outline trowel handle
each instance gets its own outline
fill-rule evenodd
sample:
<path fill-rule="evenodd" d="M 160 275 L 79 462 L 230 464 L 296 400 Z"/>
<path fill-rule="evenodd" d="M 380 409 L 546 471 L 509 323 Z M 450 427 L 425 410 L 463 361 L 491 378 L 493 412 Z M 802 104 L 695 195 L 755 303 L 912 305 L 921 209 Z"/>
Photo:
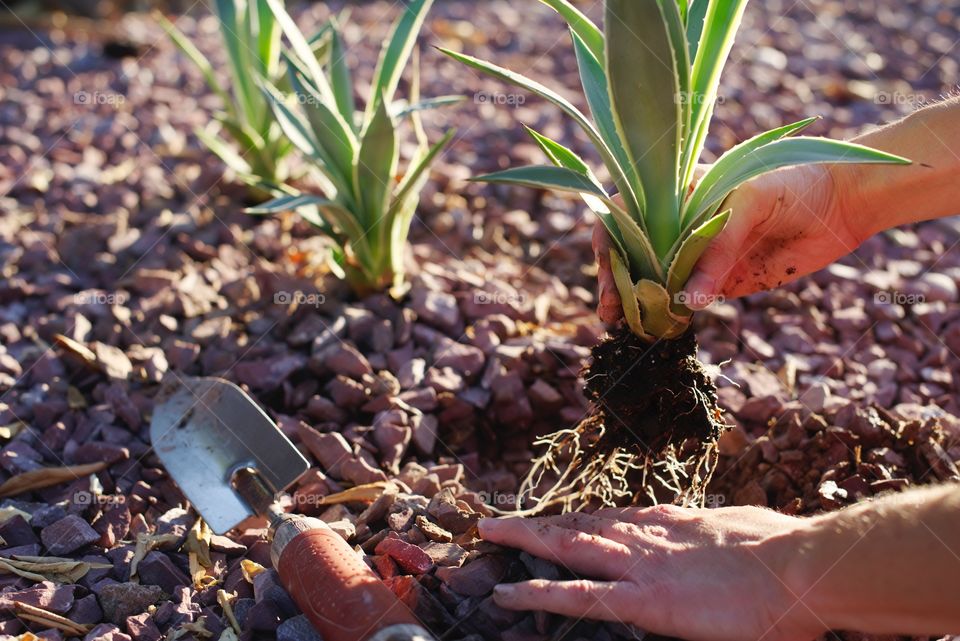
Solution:
<path fill-rule="evenodd" d="M 288 516 L 276 528 L 271 552 L 274 565 L 285 588 L 325 641 L 432 641 L 433 637 L 423 629 L 408 607 L 375 575 L 343 538 L 318 519 Z"/>

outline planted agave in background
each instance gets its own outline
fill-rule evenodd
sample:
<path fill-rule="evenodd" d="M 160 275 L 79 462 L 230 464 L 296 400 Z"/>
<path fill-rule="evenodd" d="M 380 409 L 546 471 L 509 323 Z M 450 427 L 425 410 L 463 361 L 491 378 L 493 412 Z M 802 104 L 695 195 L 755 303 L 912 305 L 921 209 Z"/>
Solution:
<path fill-rule="evenodd" d="M 819 138 L 791 136 L 813 122 L 813 118 L 761 134 L 726 152 L 695 182 L 694 172 L 703 149 L 717 97 L 721 69 L 727 59 L 748 0 L 606 0 L 603 32 L 567 0 L 540 0 L 557 11 L 569 23 L 584 92 L 592 120 L 556 92 L 528 78 L 473 57 L 445 50 L 448 55 L 488 74 L 538 94 L 574 119 L 598 151 L 623 202 L 616 201 L 583 160 L 559 143 L 529 130 L 553 165 L 522 167 L 482 176 L 475 180 L 578 193 L 598 216 L 614 242 L 610 257 L 627 324 L 594 349 L 593 361 L 584 378 L 598 412 L 578 427 L 544 438 L 549 454 L 536 465 L 525 487 L 527 499 L 546 474 L 560 475 L 554 490 L 538 500 L 541 507 L 554 498 L 611 501 L 628 495 L 627 471 L 652 472 L 673 495 L 688 502 L 695 501 L 712 468 L 709 462 L 722 427 L 715 388 L 696 358 L 696 343 L 689 328 L 693 312 L 683 304 L 682 292 L 698 258 L 734 213 L 722 207 L 727 196 L 743 182 L 781 167 L 813 163 L 906 163 L 904 159 L 858 145 Z M 558 464 L 560 458 L 571 462 L 564 468 Z"/>
<path fill-rule="evenodd" d="M 321 195 L 298 192 L 288 187 L 290 193 L 247 211 L 254 213 L 275 213 L 292 209 L 334 241 L 333 262 L 358 295 L 401 285 L 404 275 L 404 253 L 409 229 L 433 161 L 451 140 L 455 131 L 449 130 L 436 144 L 429 146 L 420 116 L 422 111 L 461 100 L 450 96 L 420 101 L 418 65 L 414 64 L 409 102 L 394 99 L 401 76 L 414 49 L 416 38 L 433 0 L 414 0 L 406 4 L 382 50 L 364 110 L 356 110 L 351 74 L 344 61 L 343 42 L 335 24 L 330 29 L 332 46 L 326 72 L 311 53 L 310 45 L 278 0 L 266 0 L 290 44 L 285 54 L 293 94 L 284 94 L 274 83 L 264 82 L 261 88 L 285 136 L 315 167 Z M 418 144 L 402 175 L 399 169 L 399 122 L 410 117 Z"/>
<path fill-rule="evenodd" d="M 284 160 L 291 148 L 273 117 L 267 100 L 258 87 L 256 77 L 261 76 L 278 81 L 283 78 L 280 42 L 280 31 L 266 0 L 216 0 L 216 7 L 224 46 L 229 62 L 230 84 L 227 88 L 218 80 L 212 64 L 174 24 L 158 13 L 157 19 L 176 45 L 199 69 L 211 90 L 221 98 L 223 111 L 215 116 L 221 132 L 198 128 L 195 135 L 246 183 L 257 189 L 256 197 L 261 198 L 287 178 Z"/>

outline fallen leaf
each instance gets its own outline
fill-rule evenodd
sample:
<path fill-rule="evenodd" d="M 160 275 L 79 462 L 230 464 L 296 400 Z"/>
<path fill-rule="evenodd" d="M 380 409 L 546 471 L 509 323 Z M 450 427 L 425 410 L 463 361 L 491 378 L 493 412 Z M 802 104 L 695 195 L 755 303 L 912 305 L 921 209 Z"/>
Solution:
<path fill-rule="evenodd" d="M 77 410 L 87 408 L 87 402 L 81 391 L 73 386 L 68 386 L 68 405 L 70 409 Z"/>
<path fill-rule="evenodd" d="M 131 577 L 136 576 L 139 564 L 148 553 L 153 550 L 165 546 L 171 546 L 175 544 L 180 540 L 180 536 L 173 534 L 158 535 L 145 533 L 141 533 L 137 535 L 134 554 L 130 561 L 130 573 Z"/>
<path fill-rule="evenodd" d="M 54 342 L 67 352 L 81 361 L 87 366 L 92 368 L 96 368 L 96 355 L 91 350 L 81 343 L 61 334 L 54 335 Z"/>
<path fill-rule="evenodd" d="M 241 568 L 243 576 L 249 583 L 253 584 L 253 578 L 262 572 L 267 571 L 265 567 L 254 561 L 247 559 L 243 559 L 241 562 Z"/>
<path fill-rule="evenodd" d="M 218 640 L 219 641 L 239 641 L 237 634 L 232 627 L 227 627 L 222 633 Z"/>
<path fill-rule="evenodd" d="M 0 508 L 0 525 L 15 516 L 20 516 L 29 522 L 33 518 L 31 514 L 11 506 L 8 506 Z"/>
<path fill-rule="evenodd" d="M 22 421 L 18 421 L 4 426 L 0 426 L 0 439 L 10 440 L 19 433 L 27 425 Z"/>
<path fill-rule="evenodd" d="M 168 632 L 164 639 L 167 641 L 175 641 L 186 635 L 191 635 L 198 638 L 211 638 L 214 634 L 206 628 L 206 616 L 201 616 L 197 621 L 184 623 L 175 629 Z"/>
<path fill-rule="evenodd" d="M 216 599 L 218 603 L 221 607 L 231 627 L 227 630 L 234 630 L 234 635 L 233 639 L 237 639 L 237 635 L 241 633 L 241 628 L 233 612 L 232 604 L 237 598 L 236 593 L 229 593 L 221 589 L 217 591 Z M 221 641 L 225 638 L 221 636 Z"/>
<path fill-rule="evenodd" d="M 217 583 L 217 579 L 209 572 L 213 567 L 213 563 L 210 557 L 210 546 L 211 531 L 202 519 L 197 519 L 188 534 L 182 550 L 188 552 L 189 566 L 195 589 L 201 590 Z"/>
<path fill-rule="evenodd" d="M 389 482 L 378 481 L 373 483 L 358 486 L 333 494 L 320 498 L 317 503 L 320 505 L 328 505 L 353 502 L 364 502 L 371 503 L 377 499 L 384 491 Z"/>
<path fill-rule="evenodd" d="M 41 608 L 17 601 L 13 601 L 13 608 L 19 619 L 24 619 L 66 632 L 70 636 L 83 636 L 93 627 L 89 625 L 76 623 L 67 618 L 48 611 Z"/>
<path fill-rule="evenodd" d="M 113 568 L 112 564 L 86 562 L 56 557 L 40 557 L 16 555 L 10 558 L 0 558 L 0 572 L 7 573 L 12 573 L 37 582 L 44 581 L 69 584 L 76 583 L 92 569 L 104 569 Z"/>
<path fill-rule="evenodd" d="M 29 471 L 13 476 L 0 486 L 0 498 L 18 495 L 25 492 L 48 487 L 62 483 L 77 480 L 85 476 L 99 472 L 107 467 L 107 463 L 102 461 L 83 465 L 43 468 Z"/>

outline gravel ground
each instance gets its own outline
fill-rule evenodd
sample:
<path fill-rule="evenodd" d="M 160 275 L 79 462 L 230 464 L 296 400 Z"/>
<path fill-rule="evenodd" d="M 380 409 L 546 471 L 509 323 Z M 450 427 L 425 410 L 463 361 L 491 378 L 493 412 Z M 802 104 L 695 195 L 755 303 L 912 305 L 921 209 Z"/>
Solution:
<path fill-rule="evenodd" d="M 216 590 L 231 591 L 241 639 L 315 639 L 270 570 L 253 576 L 247 560 L 270 566 L 262 526 L 256 523 L 231 538 L 212 537 L 202 576 L 191 577 L 189 554 L 196 542 L 195 517 L 150 450 L 147 429 L 154 396 L 165 378 L 218 374 L 247 386 L 316 465 L 291 495 L 292 508 L 330 521 L 443 639 L 616 639 L 636 636 L 625 628 L 501 610 L 488 597 L 496 581 L 564 575 L 560 568 L 477 541 L 474 523 L 493 506 L 509 509 L 534 435 L 575 424 L 587 411 L 576 374 L 604 328 L 595 320 L 589 218 L 575 202 L 525 190 L 465 185 L 468 174 L 543 159 L 520 132 L 519 120 L 588 153 L 585 143 L 552 108 L 424 50 L 425 96 L 461 92 L 473 99 L 432 119 L 431 132 L 458 124 L 458 140 L 438 165 L 413 232 L 411 296 L 399 303 L 380 296 L 357 302 L 321 271 L 322 243 L 294 218 L 254 219 L 241 214 L 242 190 L 191 134 L 217 106 L 200 79 L 147 18 L 131 14 L 104 30 L 75 18 L 57 26 L 4 15 L 0 52 L 0 402 L 0 483 L 43 468 L 80 465 L 48 488 L 2 485 L 0 561 L 42 576 L 0 575 L 0 635 L 18 635 L 27 626 L 42 638 L 128 639 L 215 638 L 229 625 Z M 960 224 L 943 220 L 871 238 L 853 257 L 778 291 L 716 306 L 698 318 L 704 360 L 722 366 L 721 397 L 732 424 L 710 498 L 713 505 L 760 504 L 806 515 L 906 485 L 956 479 L 960 448 L 956 379 L 960 374 Z M 726 75 L 711 150 L 721 150 L 753 132 L 813 114 L 825 114 L 814 133 L 842 136 L 903 113 L 955 87 L 959 72 L 953 48 L 960 36 L 956 2 L 818 1 L 753 3 Z M 563 87 L 576 87 L 575 62 L 558 18 L 530 1 L 438 2 L 423 39 L 488 58 Z M 372 60 L 394 10 L 389 2 L 356 6 L 347 35 L 350 64 Z M 215 60 L 220 55 L 215 20 L 203 14 L 179 22 Z M 322 506 L 317 499 L 362 484 L 376 484 L 368 502 Z M 28 622 L 20 602 L 70 619 L 56 628 Z M 300 16 L 304 22 L 327 15 L 319 5 Z M 66 559 L 39 565 L 23 556 Z"/>

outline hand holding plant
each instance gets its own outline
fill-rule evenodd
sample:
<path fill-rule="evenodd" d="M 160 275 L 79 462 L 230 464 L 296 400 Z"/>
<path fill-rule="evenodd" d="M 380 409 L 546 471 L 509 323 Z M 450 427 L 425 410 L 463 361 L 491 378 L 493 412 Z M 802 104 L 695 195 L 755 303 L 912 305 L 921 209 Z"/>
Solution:
<path fill-rule="evenodd" d="M 709 245 L 697 263 L 684 289 L 685 305 L 694 310 L 704 309 L 719 299 L 730 299 L 781 286 L 820 269 L 851 252 L 865 239 L 865 233 L 853 221 L 853 214 L 842 196 L 849 191 L 844 177 L 850 173 L 823 166 L 806 166 L 785 169 L 758 177 L 735 190 L 723 204 L 731 211 L 731 217 L 725 228 Z M 623 319 L 620 299 L 606 253 L 610 251 L 609 236 L 600 224 L 594 230 L 594 248 L 598 261 L 599 299 L 598 314 L 605 323 L 613 324 Z"/>

